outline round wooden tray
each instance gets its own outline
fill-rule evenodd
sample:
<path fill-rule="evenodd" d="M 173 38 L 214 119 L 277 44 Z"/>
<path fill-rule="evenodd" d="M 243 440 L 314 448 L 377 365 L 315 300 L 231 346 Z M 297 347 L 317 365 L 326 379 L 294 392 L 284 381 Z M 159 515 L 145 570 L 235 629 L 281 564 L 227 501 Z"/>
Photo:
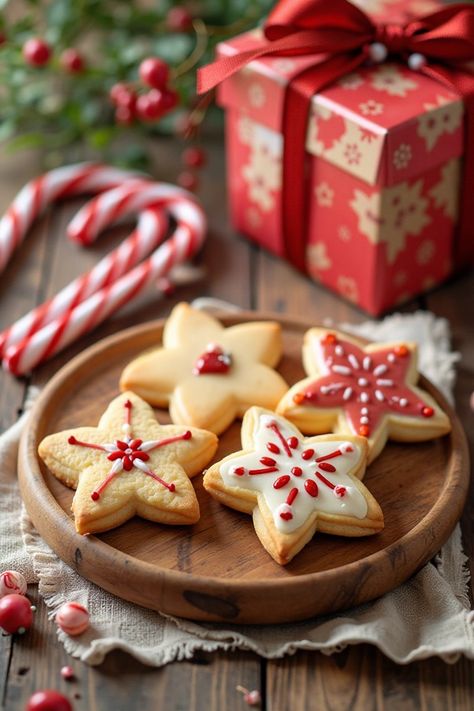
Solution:
<path fill-rule="evenodd" d="M 125 364 L 142 351 L 160 344 L 164 322 L 153 322 L 129 329 L 101 342 L 76 357 L 52 379 L 37 402 L 23 434 L 19 458 L 19 475 L 22 495 L 29 514 L 42 537 L 61 558 L 83 576 L 118 596 L 151 609 L 196 620 L 238 623 L 270 623 L 294 621 L 360 604 L 375 598 L 399 585 L 430 559 L 445 542 L 461 514 L 467 493 L 469 474 L 467 446 L 462 428 L 451 407 L 437 390 L 423 377 L 421 383 L 435 398 L 451 418 L 453 429 L 449 436 L 430 442 L 412 445 L 389 443 L 378 459 L 369 467 L 364 482 L 379 502 L 385 514 L 385 531 L 368 538 L 346 539 L 319 533 L 285 568 L 276 564 L 261 546 L 253 530 L 251 517 L 220 505 L 205 492 L 199 477 L 193 479 L 201 509 L 201 520 L 194 526 L 173 527 L 156 524 L 137 518 L 103 535 L 83 537 L 76 533 L 70 511 L 73 492 L 57 481 L 37 458 L 37 446 L 46 434 L 81 425 L 95 425 L 109 401 L 118 394 L 118 378 Z M 301 361 L 302 336 L 309 325 L 283 319 L 284 355 L 279 370 L 291 385 L 304 376 Z M 236 422 L 221 438 L 217 459 L 240 448 L 240 425 Z M 220 316 L 225 325 L 275 316 L 252 313 Z M 160 422 L 169 422 L 168 412 L 156 411 Z"/>

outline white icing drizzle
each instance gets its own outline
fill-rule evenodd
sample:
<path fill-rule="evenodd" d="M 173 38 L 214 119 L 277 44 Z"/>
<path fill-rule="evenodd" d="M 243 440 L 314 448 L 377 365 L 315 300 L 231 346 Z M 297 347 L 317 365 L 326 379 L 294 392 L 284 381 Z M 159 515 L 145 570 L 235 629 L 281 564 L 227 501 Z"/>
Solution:
<path fill-rule="evenodd" d="M 351 375 L 352 373 L 351 369 L 347 366 L 336 364 L 335 364 L 331 366 L 332 371 L 339 374 L 344 375 Z"/>
<path fill-rule="evenodd" d="M 373 374 L 377 377 L 386 373 L 388 369 L 387 365 L 383 364 L 379 364 L 381 365 L 376 366 L 373 371 Z"/>
<path fill-rule="evenodd" d="M 370 400 L 370 398 L 367 392 L 366 393 L 365 391 L 360 394 L 360 401 L 364 403 L 368 403 Z"/>
<path fill-rule="evenodd" d="M 343 346 L 341 344 L 337 344 L 335 348 L 335 352 L 337 356 L 343 356 L 345 353 Z"/>
<path fill-rule="evenodd" d="M 380 402 L 383 402 L 385 399 L 385 397 L 382 391 L 378 390 L 375 390 L 375 395 L 376 399 Z"/>
<path fill-rule="evenodd" d="M 347 359 L 352 367 L 356 369 L 359 369 L 360 367 L 359 361 L 358 360 L 354 354 L 350 353 L 347 357 Z"/>
<path fill-rule="evenodd" d="M 354 469 L 363 454 L 357 444 L 345 441 L 323 440 L 314 444 L 305 444 L 300 433 L 283 418 L 276 416 L 260 415 L 254 436 L 255 451 L 231 459 L 221 464 L 219 470 L 226 486 L 261 492 L 272 514 L 276 528 L 283 533 L 290 533 L 302 526 L 313 512 L 336 514 L 364 519 L 367 514 L 367 501 L 347 473 Z M 291 459 L 275 430 L 271 429 L 272 424 L 278 428 L 285 441 L 292 437 L 298 438 L 298 446 L 291 449 Z M 266 446 L 270 442 L 278 446 L 279 453 L 270 452 Z M 289 477 L 287 482 L 275 489 L 274 483 L 284 477 Z M 302 455 L 309 450 L 315 450 L 307 459 Z M 291 503 L 287 502 L 290 492 L 295 490 Z M 293 468 L 302 473 L 298 476 L 292 473 Z M 258 472 L 266 469 L 273 470 L 265 473 Z M 324 483 L 325 478 L 332 486 Z M 317 462 L 322 457 L 323 462 Z"/>
<path fill-rule="evenodd" d="M 362 387 L 364 387 L 368 386 L 369 382 L 367 379 L 368 378 L 360 377 L 358 380 L 358 385 Z"/>
<path fill-rule="evenodd" d="M 377 379 L 376 382 L 377 385 L 381 387 L 393 387 L 394 385 L 394 381 L 390 379 Z"/>
<path fill-rule="evenodd" d="M 372 365 L 372 359 L 369 357 L 371 356 L 365 356 L 363 360 L 363 366 L 364 370 L 369 371 Z"/>
<path fill-rule="evenodd" d="M 349 400 L 351 397 L 353 393 L 353 389 L 350 387 L 346 387 L 345 391 L 344 389 L 343 398 L 345 400 Z"/>

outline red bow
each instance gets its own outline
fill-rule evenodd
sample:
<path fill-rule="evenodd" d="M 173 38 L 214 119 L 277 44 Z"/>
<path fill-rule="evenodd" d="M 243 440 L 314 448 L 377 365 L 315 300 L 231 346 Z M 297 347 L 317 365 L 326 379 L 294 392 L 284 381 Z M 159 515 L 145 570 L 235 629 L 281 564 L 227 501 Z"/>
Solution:
<path fill-rule="evenodd" d="M 474 257 L 473 227 L 474 221 L 474 76 L 462 67 L 462 63 L 474 59 L 474 6 L 463 3 L 452 5 L 402 25 L 374 23 L 363 11 L 346 0 L 280 0 L 270 15 L 264 29 L 267 41 L 261 47 L 220 59 L 198 71 L 198 93 L 206 92 L 255 59 L 274 56 L 293 56 L 314 54 L 317 58 L 315 65 L 301 72 L 288 86 L 283 119 L 283 132 L 285 139 L 283 162 L 283 230 L 288 258 L 299 268 L 304 270 L 305 256 L 304 233 L 306 218 L 302 207 L 305 203 L 304 169 L 306 126 L 310 102 L 313 95 L 362 64 L 370 57 L 370 46 L 374 43 L 383 43 L 388 53 L 406 58 L 413 54 L 422 54 L 425 61 L 419 71 L 450 87 L 462 96 L 466 108 L 464 170 L 458 241 L 455 257 L 458 267 Z"/>

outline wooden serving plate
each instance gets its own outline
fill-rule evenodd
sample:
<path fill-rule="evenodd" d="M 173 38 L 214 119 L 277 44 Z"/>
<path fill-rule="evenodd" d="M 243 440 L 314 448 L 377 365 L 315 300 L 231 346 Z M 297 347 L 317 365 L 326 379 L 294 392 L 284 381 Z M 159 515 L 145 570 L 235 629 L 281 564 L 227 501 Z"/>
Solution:
<path fill-rule="evenodd" d="M 160 345 L 163 321 L 136 326 L 96 344 L 74 359 L 53 378 L 37 401 L 22 438 L 19 457 L 19 476 L 23 499 L 34 524 L 46 542 L 69 565 L 86 578 L 118 596 L 151 609 L 196 620 L 241 623 L 272 623 L 293 621 L 354 606 L 377 597 L 399 585 L 427 562 L 447 539 L 460 516 L 466 498 L 469 478 L 468 454 L 464 433 L 452 408 L 434 386 L 421 377 L 421 385 L 432 394 L 451 419 L 453 428 L 451 435 L 427 443 L 408 445 L 390 443 L 368 470 L 364 481 L 385 511 L 385 530 L 378 535 L 359 539 L 346 539 L 319 533 L 285 568 L 274 563 L 255 536 L 251 517 L 224 507 L 208 496 L 198 476 L 193 480 L 201 508 L 201 519 L 195 526 L 172 527 L 135 519 L 103 535 L 83 537 L 76 533 L 70 511 L 73 492 L 57 481 L 37 458 L 37 446 L 45 435 L 72 427 L 96 424 L 109 401 L 118 394 L 118 379 L 124 365 L 142 351 Z M 290 385 L 304 376 L 301 361 L 302 336 L 309 325 L 283 319 L 284 356 L 279 369 Z M 217 459 L 240 448 L 240 423 L 236 423 L 221 437 Z M 225 325 L 275 316 L 250 313 L 220 316 Z M 168 412 L 156 411 L 160 422 L 169 422 Z"/>

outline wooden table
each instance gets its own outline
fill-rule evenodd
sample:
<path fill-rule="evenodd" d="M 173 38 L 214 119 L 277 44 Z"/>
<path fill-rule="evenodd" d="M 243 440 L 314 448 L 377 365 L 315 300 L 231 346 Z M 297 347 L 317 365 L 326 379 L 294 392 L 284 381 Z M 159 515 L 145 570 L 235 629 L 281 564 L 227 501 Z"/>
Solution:
<path fill-rule="evenodd" d="M 459 711 L 473 708 L 474 663 L 463 659 L 450 666 L 435 658 L 400 668 L 371 646 L 355 646 L 330 657 L 314 652 L 301 652 L 280 660 L 266 661 L 248 652 L 196 654 L 192 661 L 172 663 L 161 669 L 149 669 L 122 653 L 112 652 L 100 667 L 90 668 L 68 656 L 57 640 L 54 625 L 48 621 L 45 606 L 39 602 L 33 631 L 21 638 L 0 637 L 0 695 L 7 711 L 22 711 L 29 696 L 38 688 L 65 688 L 59 677 L 59 668 L 71 663 L 80 682 L 67 688 L 80 696 L 74 702 L 75 711 L 189 710 L 230 711 L 248 708 L 235 688 L 238 684 L 261 691 L 264 708 L 272 711 L 341 710 L 417 711 L 421 709 Z M 152 292 L 38 370 L 31 378 L 18 380 L 1 373 L 0 424 L 3 430 L 14 422 L 21 411 L 28 384 L 42 385 L 72 356 L 100 338 L 138 322 L 164 316 L 176 300 L 189 300 L 202 295 L 223 298 L 246 308 L 277 312 L 321 322 L 326 316 L 338 321 L 360 322 L 367 318 L 362 312 L 295 272 L 292 268 L 234 234 L 227 221 L 222 143 L 219 139 L 208 141 L 209 164 L 203 173 L 200 195 L 210 219 L 209 237 L 200 260 L 207 272 L 203 282 L 179 290 L 173 300 L 155 300 Z M 33 230 L 0 281 L 0 327 L 5 326 L 68 282 L 71 278 L 92 265 L 125 234 L 123 229 L 112 230 L 92 249 L 80 251 L 65 240 L 65 225 L 81 201 L 74 200 L 49 211 Z M 474 416 L 469 407 L 469 397 L 474 388 L 474 335 L 473 318 L 474 276 L 472 272 L 402 307 L 406 313 L 421 308 L 447 318 L 451 324 L 454 348 L 462 354 L 456 388 L 457 409 L 474 449 Z M 0 163 L 0 208 L 2 213 L 20 186 L 39 169 L 30 155 L 20 155 L 5 159 Z M 173 181 L 179 169 L 179 147 L 170 140 L 157 145 L 158 178 Z M 474 574 L 474 495 L 473 488 L 463 519 L 464 545 Z M 31 586 L 29 594 L 37 600 L 36 586 Z"/>

